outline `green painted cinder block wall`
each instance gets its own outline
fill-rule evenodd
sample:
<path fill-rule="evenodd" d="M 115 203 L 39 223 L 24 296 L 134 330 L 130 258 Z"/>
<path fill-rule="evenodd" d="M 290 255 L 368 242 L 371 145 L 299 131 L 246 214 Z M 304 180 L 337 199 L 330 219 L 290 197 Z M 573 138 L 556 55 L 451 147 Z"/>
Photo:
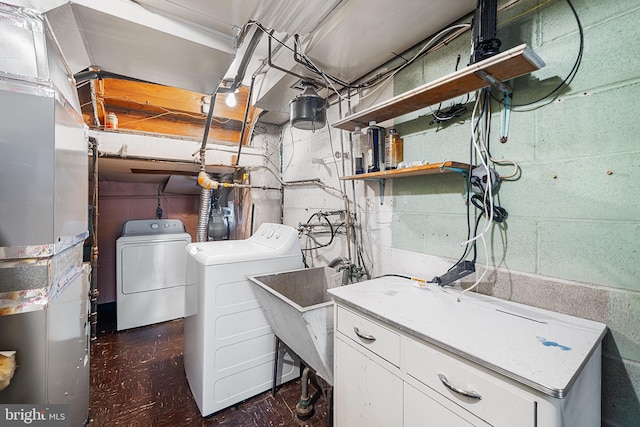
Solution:
<path fill-rule="evenodd" d="M 640 93 L 640 5 L 637 0 L 606 2 L 597 0 L 572 0 L 584 29 L 584 50 L 581 65 L 573 81 L 559 90 L 557 97 L 512 111 L 507 142 L 500 144 L 500 105 L 493 101 L 490 148 L 493 158 L 515 160 L 521 169 L 518 178 L 502 182 L 496 201 L 510 213 L 505 224 L 495 226 L 487 238 L 490 265 L 516 272 L 528 273 L 558 280 L 557 288 L 567 288 L 565 281 L 584 283 L 597 296 L 592 304 L 602 306 L 603 318 L 611 330 L 604 343 L 603 374 L 603 425 L 618 426 L 640 425 L 640 197 L 637 177 L 640 172 L 640 121 L 638 117 Z M 392 247 L 454 259 L 462 254 L 461 243 L 467 235 L 464 177 L 456 174 L 396 179 L 392 183 L 393 208 Z M 547 63 L 543 69 L 506 83 L 514 87 L 514 104 L 526 103 L 548 93 L 570 72 L 578 53 L 580 32 L 566 0 L 541 1 L 523 0 L 498 15 L 498 34 L 504 50 L 526 42 Z M 424 160 L 434 163 L 450 160 L 468 162 L 473 102 L 468 104 L 468 113 L 446 125 L 430 124 L 432 107 L 398 118 L 395 126 L 404 139 L 405 161 Z M 454 71 L 460 54 L 460 68 L 468 63 L 470 36 L 468 32 L 445 47 L 428 54 L 395 76 L 394 91 L 398 94 Z M 501 175 L 511 174 L 512 165 L 495 165 Z M 466 96 L 442 103 L 443 110 L 456 102 L 468 102 Z M 479 246 L 478 262 L 485 263 L 485 251 Z"/>

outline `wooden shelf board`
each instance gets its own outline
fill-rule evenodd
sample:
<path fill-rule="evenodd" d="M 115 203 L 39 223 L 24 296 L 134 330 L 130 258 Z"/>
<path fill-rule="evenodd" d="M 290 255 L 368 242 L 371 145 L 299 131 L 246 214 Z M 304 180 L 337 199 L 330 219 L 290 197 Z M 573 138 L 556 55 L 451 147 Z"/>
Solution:
<path fill-rule="evenodd" d="M 400 169 L 388 170 L 384 171 L 341 177 L 340 180 L 377 180 L 415 176 L 445 173 L 455 172 L 455 169 L 463 170 L 467 171 L 471 165 L 459 162 L 445 161 L 447 162 L 437 163 Z"/>
<path fill-rule="evenodd" d="M 488 82 L 475 74 L 478 71 L 484 71 L 502 82 L 527 74 L 546 66 L 544 62 L 527 44 L 523 44 L 471 65 L 463 69 L 423 85 L 347 117 L 333 124 L 334 127 L 350 131 L 354 130 L 356 126 L 366 127 L 371 120 L 375 120 L 379 123 L 423 108 L 489 86 Z"/>

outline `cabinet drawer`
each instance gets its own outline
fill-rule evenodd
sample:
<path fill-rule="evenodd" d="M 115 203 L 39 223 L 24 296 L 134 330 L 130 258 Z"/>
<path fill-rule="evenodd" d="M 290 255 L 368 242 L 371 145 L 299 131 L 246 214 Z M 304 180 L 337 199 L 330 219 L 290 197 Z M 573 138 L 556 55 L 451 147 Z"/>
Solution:
<path fill-rule="evenodd" d="M 403 341 L 403 357 L 407 374 L 434 390 L 454 403 L 496 427 L 505 426 L 534 427 L 536 416 L 536 401 L 532 396 L 528 396 L 519 390 L 499 378 L 435 349 L 406 337 Z"/>
<path fill-rule="evenodd" d="M 396 333 L 373 321 L 360 316 L 339 306 L 337 308 L 337 330 L 348 337 L 355 342 L 396 366 L 400 367 L 400 336 Z"/>

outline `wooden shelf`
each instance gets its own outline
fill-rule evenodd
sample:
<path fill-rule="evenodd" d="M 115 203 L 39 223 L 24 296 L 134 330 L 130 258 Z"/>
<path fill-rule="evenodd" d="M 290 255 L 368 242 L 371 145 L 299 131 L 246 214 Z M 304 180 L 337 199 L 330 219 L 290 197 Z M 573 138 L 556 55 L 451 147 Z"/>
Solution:
<path fill-rule="evenodd" d="M 389 170 L 384 171 L 341 177 L 340 180 L 382 180 L 396 178 L 444 173 L 459 172 L 467 172 L 471 168 L 469 164 L 457 162 L 447 161 L 444 162 L 406 168 Z"/>
<path fill-rule="evenodd" d="M 483 71 L 498 80 L 503 82 L 535 71 L 545 66 L 544 62 L 527 44 L 523 44 L 479 62 L 458 71 L 399 95 L 347 117 L 333 124 L 337 128 L 353 131 L 356 126 L 366 127 L 370 121 L 374 120 L 380 123 L 385 121 L 461 95 L 481 89 L 490 85 L 488 81 L 477 75 L 477 71 Z"/>

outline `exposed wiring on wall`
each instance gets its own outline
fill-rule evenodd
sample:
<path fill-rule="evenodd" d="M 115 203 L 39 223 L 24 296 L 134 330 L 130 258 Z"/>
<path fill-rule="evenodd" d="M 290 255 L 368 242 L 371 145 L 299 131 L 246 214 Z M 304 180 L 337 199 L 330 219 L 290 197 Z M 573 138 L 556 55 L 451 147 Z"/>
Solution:
<path fill-rule="evenodd" d="M 514 16 L 504 21 L 500 22 L 498 26 L 501 26 L 513 21 L 514 21 L 533 12 L 538 9 L 543 7 L 556 0 L 547 0 L 529 9 L 524 12 Z M 511 5 L 509 6 L 514 6 L 515 4 L 519 2 L 518 0 Z M 507 9 L 503 7 L 503 8 L 498 11 L 502 11 Z"/>
<path fill-rule="evenodd" d="M 457 298 L 457 301 L 460 302 L 461 297 L 467 292 L 474 290 L 481 282 L 484 278 L 486 274 L 489 269 L 489 255 L 487 246 L 486 241 L 483 234 L 481 235 L 481 241 L 482 241 L 486 259 L 485 260 L 485 268 L 481 276 L 477 278 L 474 284 L 460 293 Z"/>
<path fill-rule="evenodd" d="M 467 240 L 460 244 L 465 246 L 462 256 L 450 267 L 448 271 L 452 270 L 468 257 L 469 251 L 473 248 L 473 265 L 477 260 L 477 241 L 481 241 L 485 250 L 486 267 L 483 273 L 468 290 L 475 289 L 483 279 L 489 267 L 489 258 L 485 236 L 491 228 L 494 223 L 501 223 L 505 221 L 508 215 L 506 210 L 494 203 L 494 184 L 491 179 L 492 173 L 489 162 L 493 161 L 489 148 L 489 136 L 491 121 L 491 115 L 488 88 L 477 93 L 471 119 L 471 131 L 469 159 L 469 164 L 479 163 L 489 181 L 485 183 L 474 183 L 473 178 L 478 179 L 470 170 L 467 185 Z M 471 205 L 478 209 L 472 235 L 470 221 L 471 217 Z M 471 195 L 471 187 L 475 192 L 478 187 L 483 189 L 482 193 Z M 478 233 L 479 224 L 484 217 L 483 231 Z M 502 163 L 511 163 L 517 168 L 516 163 L 511 161 L 498 161 Z"/>
<path fill-rule="evenodd" d="M 515 161 L 511 160 L 502 160 L 494 159 L 493 157 L 489 157 L 492 163 L 499 164 L 508 164 L 513 165 L 514 169 L 512 173 L 507 175 L 499 175 L 500 180 L 506 180 L 514 177 L 518 175 L 519 171 L 520 170 L 518 165 Z"/>
<path fill-rule="evenodd" d="M 472 134 L 471 141 L 477 157 L 488 176 L 492 173 L 487 163 L 488 157 L 486 153 L 487 151 L 484 138 L 487 137 L 486 120 L 484 126 L 477 127 L 475 123 L 476 119 L 475 117 L 481 104 L 480 100 L 482 99 L 484 105 L 486 102 L 486 96 L 478 96 L 472 112 L 471 125 L 472 123 Z M 465 244 L 473 242 L 486 233 L 492 225 L 494 210 L 492 209 L 493 199 L 493 185 L 486 185 L 484 193 L 484 203 L 483 203 L 486 221 L 485 226 L 482 232 L 462 243 Z M 490 121 L 490 111 L 483 115 Z M 489 107 L 485 105 L 486 109 Z"/>
<path fill-rule="evenodd" d="M 565 0 L 570 8 L 572 13 L 575 18 L 579 35 L 579 46 L 576 58 L 571 69 L 565 78 L 549 92 L 535 100 L 519 104 L 511 104 L 512 110 L 516 112 L 523 112 L 532 111 L 547 105 L 555 100 L 559 95 L 560 89 L 569 85 L 573 80 L 576 75 L 581 64 L 584 50 L 584 30 L 579 15 L 570 0 Z M 551 0 L 545 2 L 521 15 L 522 16 L 540 7 L 548 4 Z M 493 98 L 504 104 L 505 100 L 499 100 L 495 97 Z M 548 101 L 539 105 L 535 105 L 546 100 Z M 527 107 L 532 106 L 531 108 L 518 108 L 521 107 Z"/>
<path fill-rule="evenodd" d="M 449 38 L 445 44 L 449 42 L 454 38 L 460 35 L 467 31 L 471 28 L 471 24 L 459 24 L 447 28 L 441 31 L 424 44 L 418 52 L 409 60 L 394 68 L 392 72 L 381 81 L 375 83 L 376 88 L 359 97 L 360 101 L 376 93 L 380 88 L 384 87 L 384 84 L 390 82 L 395 76 L 395 75 L 418 59 L 424 54 L 434 50 L 440 44 L 433 46 L 432 45 L 450 32 L 457 30 L 454 34 L 453 38 Z"/>
<path fill-rule="evenodd" d="M 339 78 L 328 73 L 316 65 L 304 52 L 301 44 L 297 36 L 294 36 L 293 48 L 289 46 L 283 41 L 274 36 L 271 31 L 258 22 L 254 22 L 266 35 L 283 47 L 294 53 L 294 60 L 306 68 L 321 77 L 325 82 L 328 90 L 330 88 L 340 99 L 344 100 L 347 98 L 341 93 L 346 89 L 362 89 L 376 87 L 373 91 L 361 96 L 361 100 L 370 96 L 386 83 L 390 82 L 398 72 L 414 62 L 425 54 L 445 46 L 460 35 L 467 31 L 471 28 L 471 24 L 459 24 L 446 28 L 426 42 L 414 56 L 408 60 L 404 60 L 404 62 L 359 84 L 344 81 Z M 335 87 L 336 84 L 343 87 L 339 89 Z"/>
<path fill-rule="evenodd" d="M 441 110 L 441 104 L 439 105 L 438 110 L 431 113 L 433 120 L 428 123 L 431 125 L 436 124 L 441 124 L 461 116 L 467 112 L 467 107 L 462 103 L 456 103 L 447 109 Z"/>

